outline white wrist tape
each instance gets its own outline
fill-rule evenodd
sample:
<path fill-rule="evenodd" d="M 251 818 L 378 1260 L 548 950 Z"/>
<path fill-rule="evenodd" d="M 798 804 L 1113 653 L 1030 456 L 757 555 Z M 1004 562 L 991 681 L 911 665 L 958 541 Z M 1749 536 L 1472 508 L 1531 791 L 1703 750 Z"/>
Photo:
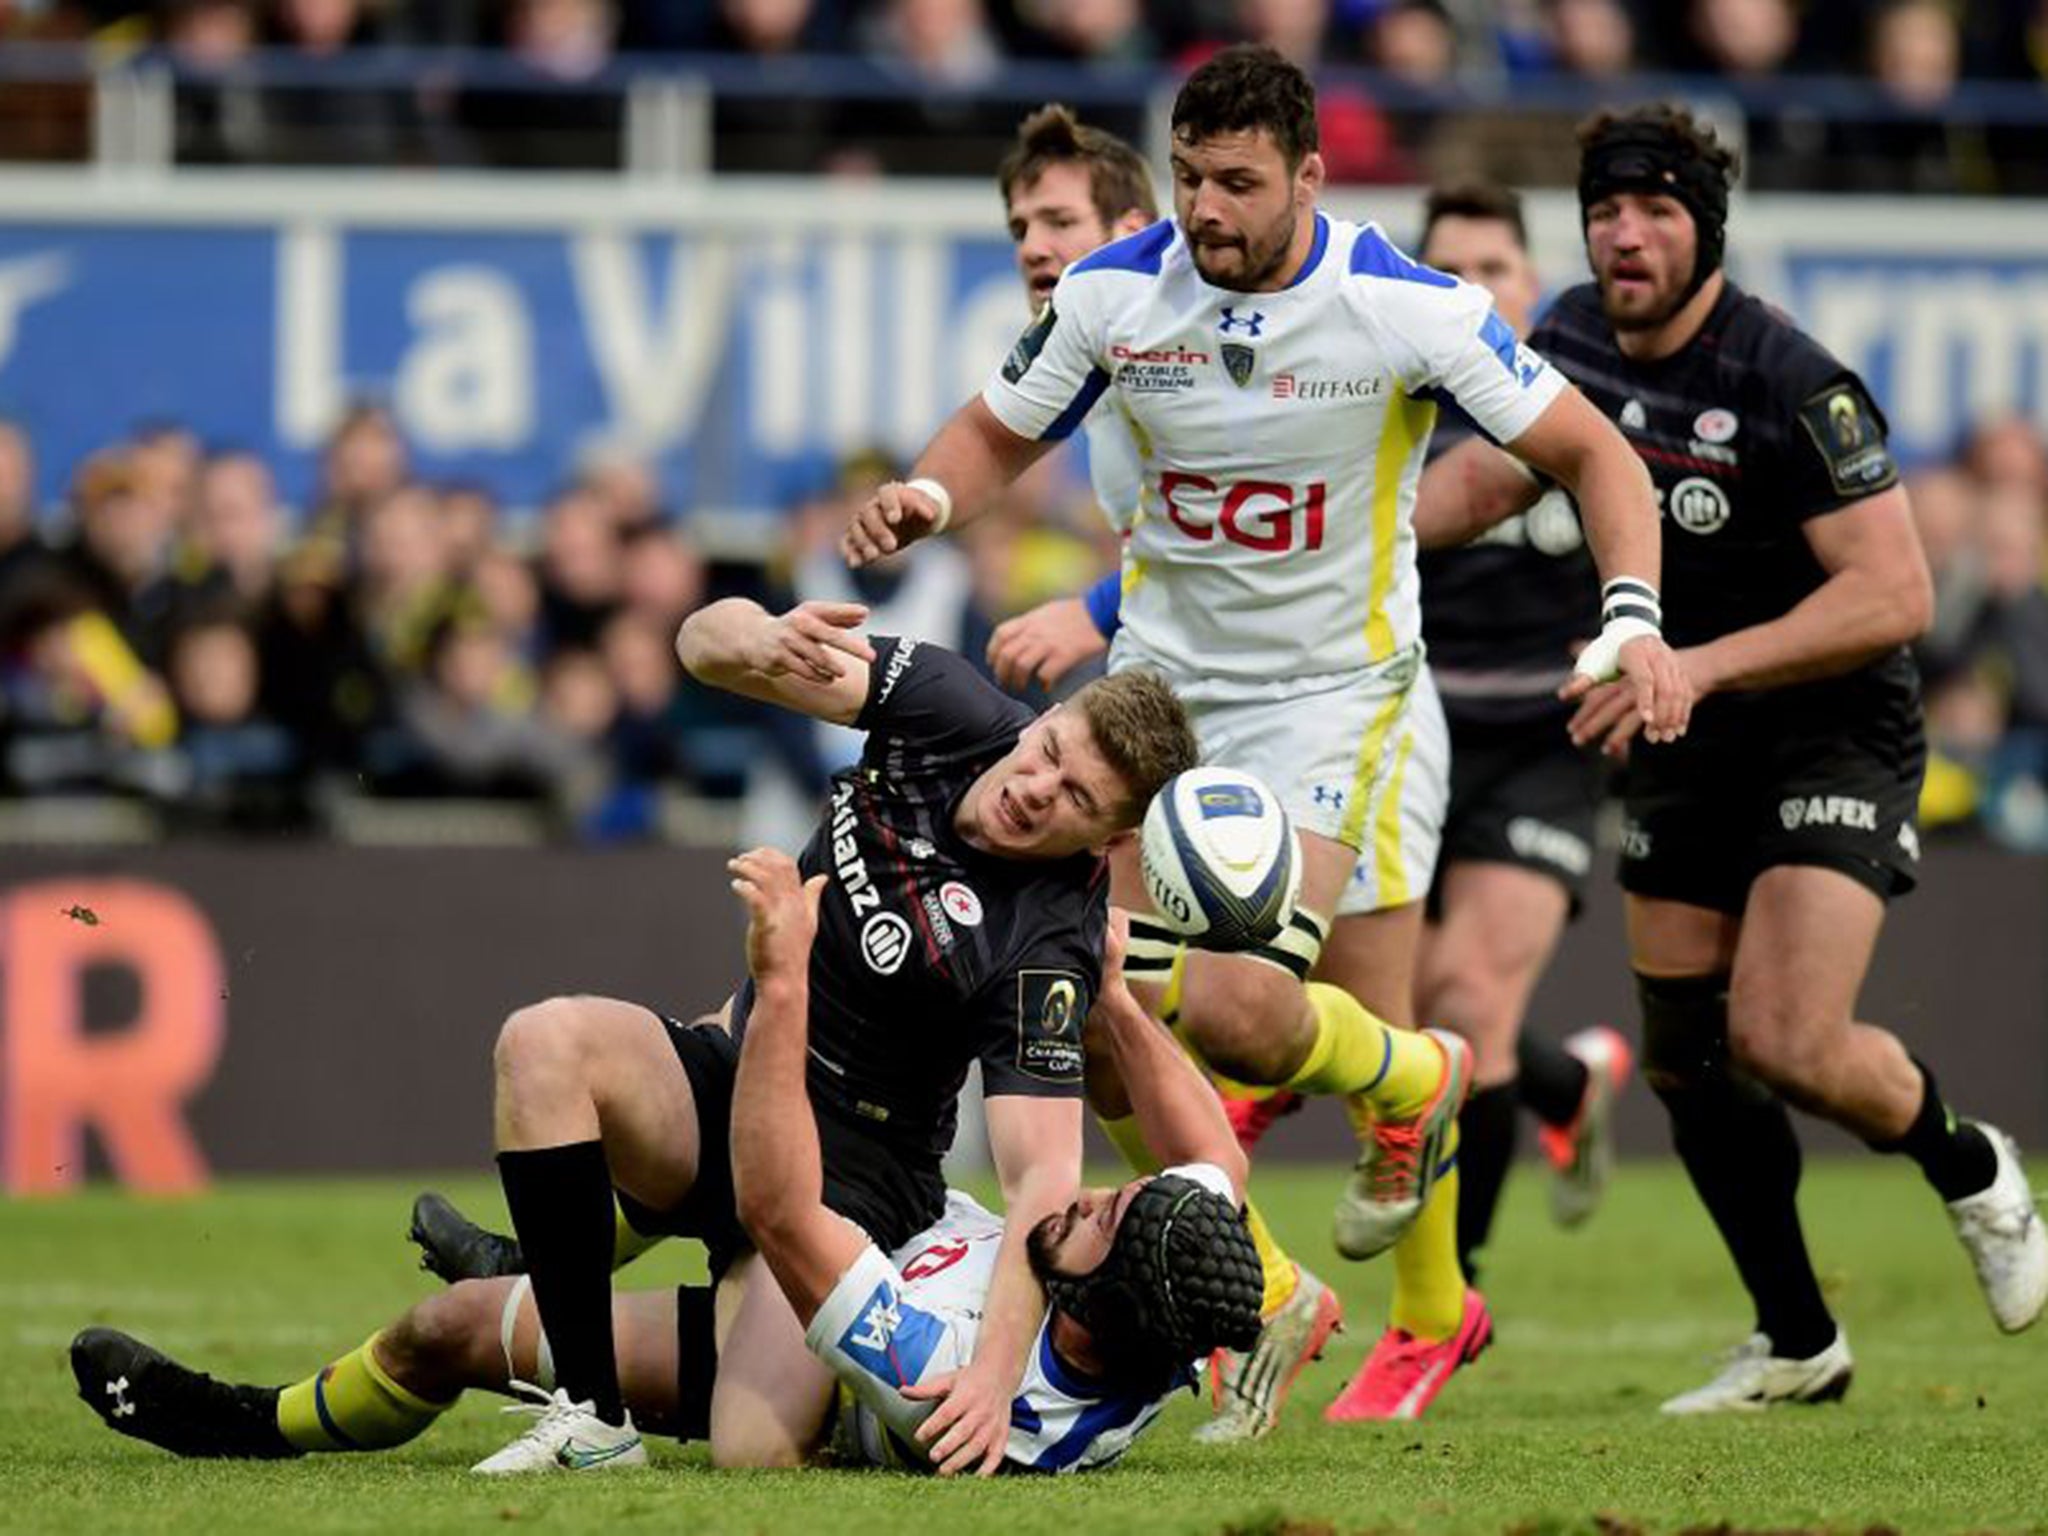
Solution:
<path fill-rule="evenodd" d="M 1624 644 L 1636 638 L 1661 636 L 1660 626 L 1638 617 L 1624 616 L 1608 620 L 1597 637 L 1580 652 L 1574 667 L 1575 673 L 1591 676 L 1596 682 L 1611 681 L 1619 675 L 1619 655 Z"/>
<path fill-rule="evenodd" d="M 1639 618 L 1661 629 L 1661 599 L 1655 588 L 1639 578 L 1620 576 L 1607 581 L 1602 587 L 1602 619 L 1605 624 L 1624 617 Z"/>
<path fill-rule="evenodd" d="M 943 531 L 950 522 L 953 510 L 952 495 L 944 485 L 932 478 L 920 477 L 906 482 L 906 488 L 917 490 L 934 503 L 937 509 L 937 516 L 929 532 L 935 534 Z"/>

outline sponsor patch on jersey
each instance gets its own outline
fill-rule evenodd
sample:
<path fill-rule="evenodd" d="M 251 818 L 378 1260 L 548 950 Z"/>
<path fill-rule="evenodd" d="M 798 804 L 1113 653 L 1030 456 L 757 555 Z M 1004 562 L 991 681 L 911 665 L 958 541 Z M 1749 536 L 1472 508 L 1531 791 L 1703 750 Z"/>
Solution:
<path fill-rule="evenodd" d="M 895 1285 L 885 1281 L 878 1284 L 838 1342 L 840 1350 L 883 1384 L 897 1389 L 917 1382 L 945 1334 L 942 1321 L 903 1300 Z"/>
<path fill-rule="evenodd" d="M 1082 1027 L 1084 1015 L 1082 979 L 1078 973 L 1058 970 L 1023 970 L 1018 977 L 1018 1070 L 1042 1080 L 1066 1084 L 1080 1082 L 1082 1074 Z"/>
<path fill-rule="evenodd" d="M 1054 305 L 1049 301 L 1020 336 L 1008 355 L 1001 369 L 1001 376 L 1007 382 L 1014 384 L 1022 379 L 1038 357 L 1057 323 L 1058 318 Z"/>
<path fill-rule="evenodd" d="M 1739 419 L 1733 412 L 1723 408 L 1715 407 L 1703 411 L 1696 417 L 1693 429 L 1695 435 L 1704 442 L 1712 444 L 1726 444 L 1735 437 L 1739 428 Z"/>
<path fill-rule="evenodd" d="M 1381 396 L 1385 390 L 1386 380 L 1383 376 L 1371 375 L 1349 378 L 1307 378 L 1288 371 L 1275 375 L 1271 385 L 1272 398 L 1283 400 L 1315 401 L 1372 399 Z"/>
<path fill-rule="evenodd" d="M 1860 497 L 1887 488 L 1898 480 L 1898 470 L 1890 453 L 1874 408 L 1856 383 L 1843 380 L 1808 399 L 1799 409 L 1799 417 L 1826 466 L 1835 495 Z"/>
<path fill-rule="evenodd" d="M 983 920 L 984 910 L 978 895 L 965 883 L 958 881 L 947 881 L 940 887 L 939 898 L 944 911 L 951 920 L 967 927 L 978 927 Z"/>
<path fill-rule="evenodd" d="M 1841 826 L 1853 829 L 1876 830 L 1876 805 L 1867 799 L 1829 795 L 1787 798 L 1778 806 L 1781 823 L 1787 831 L 1796 831 L 1803 827 Z"/>
<path fill-rule="evenodd" d="M 1198 370 L 1210 362 L 1209 353 L 1178 346 L 1140 350 L 1117 343 L 1111 347 L 1115 382 L 1120 389 L 1133 393 L 1174 393 L 1193 388 L 1198 381 Z"/>
<path fill-rule="evenodd" d="M 880 688 L 874 701 L 877 705 L 886 702 L 903 676 L 907 672 L 921 642 L 914 639 L 905 638 L 898 640 L 887 664 Z"/>
<path fill-rule="evenodd" d="M 1675 484 L 1666 496 L 1666 508 L 1673 522 L 1689 533 L 1704 536 L 1714 534 L 1727 523 L 1731 514 L 1731 507 L 1725 491 L 1714 481 L 1701 477 L 1689 477 Z"/>
<path fill-rule="evenodd" d="M 1619 413 L 1618 424 L 1625 431 L 1641 431 L 1647 428 L 1648 422 L 1646 410 L 1639 400 L 1631 398 L 1624 405 Z"/>
<path fill-rule="evenodd" d="M 1236 342 L 1223 342 L 1219 349 L 1225 369 L 1234 384 L 1242 388 L 1249 383 L 1256 366 L 1256 351 L 1250 347 Z"/>
<path fill-rule="evenodd" d="M 912 947 L 912 938 L 909 922 L 894 912 L 878 911 L 868 917 L 861 929 L 860 944 L 863 957 L 870 969 L 881 975 L 891 975 L 902 966 Z"/>
<path fill-rule="evenodd" d="M 1585 876 L 1591 868 L 1592 850 L 1585 840 L 1571 831 L 1532 817 L 1518 816 L 1509 820 L 1505 830 L 1509 844 L 1521 858 L 1549 864 L 1574 876 Z"/>

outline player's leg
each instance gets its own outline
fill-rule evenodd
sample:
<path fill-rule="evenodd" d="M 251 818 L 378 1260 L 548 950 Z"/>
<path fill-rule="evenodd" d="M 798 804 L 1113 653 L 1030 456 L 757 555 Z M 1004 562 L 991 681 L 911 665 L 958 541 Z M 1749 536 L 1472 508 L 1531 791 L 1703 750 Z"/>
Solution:
<path fill-rule="evenodd" d="M 591 1404 L 593 1418 L 617 1428 L 625 1423 L 610 1326 L 610 1263 L 614 1242 L 614 1186 L 644 1205 L 661 1211 L 678 1205 L 696 1181 L 698 1150 L 698 1110 L 669 1026 L 647 1009 L 605 998 L 556 998 L 513 1013 L 500 1031 L 495 1056 L 498 1163 L 507 1203 L 553 1349 L 561 1390 L 570 1401 Z"/>
<path fill-rule="evenodd" d="M 757 1255 L 746 1254 L 737 1261 L 721 1282 L 717 1382 L 709 1403 L 709 1439 L 714 1463 L 721 1467 L 768 1468 L 798 1466 L 819 1443 L 837 1387 L 831 1371 L 805 1346 L 803 1326 Z"/>
<path fill-rule="evenodd" d="M 2048 1300 L 2048 1237 L 2043 1237 L 2016 1154 L 2003 1134 L 1955 1116 L 1942 1101 L 1932 1074 L 1886 1028 L 1854 1020 L 1853 1011 L 1883 919 L 1884 901 L 1865 884 L 1834 868 L 1789 865 L 1770 868 L 1754 882 L 1745 914 L 1730 997 L 1731 1040 L 1737 1061 L 1793 1103 L 1840 1124 L 1877 1150 L 1910 1156 L 1952 1212 L 2000 1327 L 2012 1332 L 2031 1323 Z"/>
<path fill-rule="evenodd" d="M 1434 897 L 1441 915 L 1426 931 L 1418 969 L 1417 1014 L 1462 1035 L 1474 1049 L 1474 1086 L 1460 1115 L 1458 1253 L 1467 1277 L 1475 1274 L 1474 1255 L 1485 1244 L 1514 1152 L 1518 1106 L 1518 1040 L 1531 995 L 1561 936 L 1569 911 L 1569 895 L 1557 881 L 1530 868 L 1506 863 L 1458 861 L 1441 865 Z"/>
<path fill-rule="evenodd" d="M 1797 1211 L 1802 1152 L 1783 1102 L 1736 1061 L 1730 1048 L 1729 979 L 1741 927 L 1729 912 L 1631 893 L 1627 902 L 1629 937 L 1643 1017 L 1644 1077 L 1667 1109 L 1677 1154 L 1724 1242 L 1756 1310 L 1755 1336 L 1709 1384 L 1666 1402 L 1664 1411 L 1684 1414 L 1755 1409 L 1776 1401 L 1821 1401 L 1839 1397 L 1848 1387 L 1851 1365 L 1840 1330 L 1822 1298 Z"/>

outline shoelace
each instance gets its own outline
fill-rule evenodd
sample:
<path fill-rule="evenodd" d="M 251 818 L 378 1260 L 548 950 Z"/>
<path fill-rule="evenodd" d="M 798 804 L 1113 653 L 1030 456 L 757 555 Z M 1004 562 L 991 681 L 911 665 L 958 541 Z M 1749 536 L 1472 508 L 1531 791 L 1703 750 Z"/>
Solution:
<path fill-rule="evenodd" d="M 534 1384 L 514 1378 L 507 1383 L 511 1390 L 533 1400 L 505 1405 L 498 1410 L 504 1414 L 522 1414 L 534 1417 L 536 1421 L 526 1432 L 528 1437 L 542 1434 L 561 1419 L 586 1410 L 585 1406 L 572 1402 L 564 1390 L 558 1389 L 551 1393 Z"/>
<path fill-rule="evenodd" d="M 1420 1170 L 1423 1138 L 1419 1121 L 1397 1125 L 1376 1123 L 1373 1132 L 1376 1153 L 1366 1169 L 1369 1191 L 1376 1200 L 1387 1201 L 1412 1197 Z"/>

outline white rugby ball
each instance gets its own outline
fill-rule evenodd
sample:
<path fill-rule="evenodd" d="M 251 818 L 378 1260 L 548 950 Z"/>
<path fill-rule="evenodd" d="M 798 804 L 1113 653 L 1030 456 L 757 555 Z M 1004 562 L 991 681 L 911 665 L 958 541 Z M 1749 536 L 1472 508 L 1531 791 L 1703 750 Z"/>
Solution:
<path fill-rule="evenodd" d="M 1160 919 L 1198 948 L 1228 951 L 1252 948 L 1277 938 L 1293 915 L 1301 878 L 1301 857 L 1297 836 L 1277 796 L 1256 774 L 1208 765 L 1176 775 L 1159 792 L 1147 810 L 1140 837 L 1143 880 Z"/>

